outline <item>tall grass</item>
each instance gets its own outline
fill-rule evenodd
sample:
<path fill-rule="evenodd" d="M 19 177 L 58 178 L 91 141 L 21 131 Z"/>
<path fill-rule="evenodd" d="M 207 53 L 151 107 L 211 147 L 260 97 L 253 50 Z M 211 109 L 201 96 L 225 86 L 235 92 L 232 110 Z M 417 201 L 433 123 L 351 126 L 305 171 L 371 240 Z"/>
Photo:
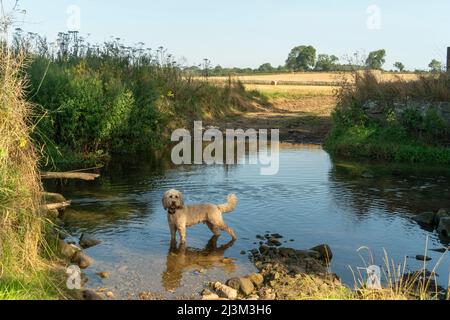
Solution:
<path fill-rule="evenodd" d="M 367 288 L 366 283 L 367 276 L 364 274 L 369 266 L 375 265 L 374 257 L 370 249 L 366 247 L 360 247 L 358 251 L 366 250 L 369 254 L 369 261 L 361 256 L 365 268 L 359 268 L 355 269 L 350 267 L 354 277 L 356 292 L 360 299 L 366 299 L 377 300 L 381 299 L 396 300 L 402 300 L 406 299 L 411 300 L 435 300 L 444 298 L 449 300 L 448 292 L 449 288 L 445 297 L 442 296 L 444 288 L 440 288 L 437 282 L 437 275 L 436 270 L 441 264 L 448 252 L 443 253 L 434 265 L 429 265 L 428 262 L 424 261 L 421 269 L 414 271 L 408 270 L 407 256 L 401 264 L 397 262 L 389 256 L 387 251 L 383 249 L 384 254 L 380 278 L 382 287 L 377 289 Z M 428 253 L 428 237 L 425 248 L 425 257 Z"/>
<path fill-rule="evenodd" d="M 0 298 L 17 299 L 31 297 L 45 296 L 44 292 L 49 292 L 44 287 L 49 284 L 48 279 L 44 276 L 47 270 L 47 263 L 43 258 L 44 252 L 47 247 L 44 234 L 45 222 L 45 217 L 40 210 L 41 200 L 40 192 L 42 188 L 37 168 L 38 157 L 30 136 L 30 116 L 31 106 L 26 100 L 24 90 L 26 83 L 23 76 L 23 68 L 24 56 L 19 54 L 13 54 L 4 43 L 0 45 Z"/>

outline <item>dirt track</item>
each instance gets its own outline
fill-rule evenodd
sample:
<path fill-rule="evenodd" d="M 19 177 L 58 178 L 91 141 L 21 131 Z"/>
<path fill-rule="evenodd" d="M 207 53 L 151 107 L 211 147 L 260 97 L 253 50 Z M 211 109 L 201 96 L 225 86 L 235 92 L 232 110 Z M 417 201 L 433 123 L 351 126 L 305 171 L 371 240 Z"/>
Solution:
<path fill-rule="evenodd" d="M 331 96 L 318 96 L 316 97 L 304 97 L 296 99 L 277 98 L 272 100 L 265 106 L 261 106 L 254 110 L 244 112 L 240 112 L 221 121 L 211 121 L 206 124 L 218 127 L 222 130 L 227 129 L 280 129 L 280 141 L 285 142 L 310 143 L 319 144 L 323 142 L 331 128 L 331 113 L 335 105 L 335 98 Z"/>

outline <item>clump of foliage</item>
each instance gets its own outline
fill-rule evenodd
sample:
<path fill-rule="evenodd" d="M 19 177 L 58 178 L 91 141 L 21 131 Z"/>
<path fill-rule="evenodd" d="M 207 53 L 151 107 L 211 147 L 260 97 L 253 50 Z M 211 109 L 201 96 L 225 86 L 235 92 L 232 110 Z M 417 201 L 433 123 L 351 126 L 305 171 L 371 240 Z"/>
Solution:
<path fill-rule="evenodd" d="M 438 112 L 438 105 L 443 102 L 450 102 L 450 79 L 447 73 L 424 75 L 416 81 L 406 81 L 400 80 L 389 82 L 381 81 L 374 72 L 367 71 L 354 73 L 354 81 L 345 81 L 337 95 L 338 103 L 333 116 L 334 128 L 328 138 L 326 146 L 332 153 L 349 157 L 357 157 L 405 162 L 417 162 L 450 163 L 450 127 L 447 120 Z M 425 113 L 421 107 L 425 105 L 429 105 Z M 375 109 L 375 114 L 371 113 L 370 108 Z"/>
<path fill-rule="evenodd" d="M 163 144 L 171 126 L 183 125 L 192 119 L 200 119 L 208 115 L 224 114 L 237 103 L 235 96 L 243 89 L 232 83 L 224 87 L 213 86 L 204 81 L 195 81 L 183 73 L 181 68 L 162 47 L 154 52 L 140 44 L 134 47 L 125 46 L 118 38 L 100 45 L 90 44 L 76 32 L 60 33 L 56 43 L 48 43 L 46 39 L 37 35 L 17 30 L 14 37 L 14 46 L 16 50 L 25 51 L 32 60 L 26 70 L 30 80 L 28 99 L 38 106 L 35 111 L 36 117 L 35 139 L 43 146 L 47 156 L 58 162 L 72 154 L 82 155 L 86 159 L 111 153 L 131 153 L 142 152 L 158 147 Z"/>
<path fill-rule="evenodd" d="M 370 69 L 377 70 L 381 70 L 383 65 L 384 65 L 386 56 L 386 51 L 383 49 L 382 49 L 370 52 L 366 60 L 366 66 Z"/>
<path fill-rule="evenodd" d="M 316 58 L 316 49 L 311 46 L 297 46 L 291 50 L 288 57 L 286 61 L 286 68 L 297 71 L 306 71 L 311 69 L 315 66 Z"/>

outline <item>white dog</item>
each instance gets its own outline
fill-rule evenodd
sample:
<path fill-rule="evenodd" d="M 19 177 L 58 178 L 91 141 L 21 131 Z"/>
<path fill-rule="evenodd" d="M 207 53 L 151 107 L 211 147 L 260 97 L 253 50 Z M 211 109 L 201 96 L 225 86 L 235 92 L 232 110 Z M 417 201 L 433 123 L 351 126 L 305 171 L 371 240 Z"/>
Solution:
<path fill-rule="evenodd" d="M 234 211 L 238 200 L 234 194 L 230 194 L 228 197 L 228 202 L 222 205 L 204 204 L 185 206 L 182 193 L 173 189 L 166 192 L 162 200 L 164 208 L 168 213 L 168 219 L 172 241 L 176 241 L 176 232 L 178 231 L 180 235 L 180 239 L 181 243 L 185 243 L 186 239 L 186 228 L 201 223 L 205 223 L 215 236 L 219 236 L 221 230 L 226 232 L 231 236 L 233 240 L 237 239 L 235 232 L 229 227 L 225 223 L 222 216 L 223 213 L 228 213 Z"/>

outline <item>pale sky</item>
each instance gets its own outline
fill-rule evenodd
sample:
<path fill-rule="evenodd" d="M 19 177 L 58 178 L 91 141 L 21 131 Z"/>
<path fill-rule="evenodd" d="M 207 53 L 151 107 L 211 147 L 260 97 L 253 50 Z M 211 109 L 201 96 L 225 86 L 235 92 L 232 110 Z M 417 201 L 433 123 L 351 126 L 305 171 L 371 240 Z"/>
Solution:
<path fill-rule="evenodd" d="M 450 0 L 395 0 L 368 1 L 364 0 L 321 0 L 311 1 L 289 0 L 130 0 L 20 0 L 20 8 L 26 10 L 26 14 L 18 17 L 25 22 L 18 26 L 25 30 L 39 33 L 54 41 L 58 32 L 67 30 L 76 26 L 83 35 L 90 34 L 89 41 L 96 42 L 108 40 L 112 36 L 124 39 L 128 45 L 143 41 L 150 48 L 164 47 L 179 59 L 185 58 L 189 64 L 198 64 L 205 58 L 210 59 L 213 66 L 219 64 L 225 67 L 257 67 L 267 61 L 276 66 L 284 63 L 291 48 L 298 45 L 314 45 L 319 53 L 335 54 L 340 58 L 358 51 L 366 53 L 383 47 L 387 52 L 387 62 L 384 67 L 390 70 L 395 61 L 402 61 L 408 69 L 425 69 L 433 58 L 445 63 L 446 47 L 450 45 Z M 14 0 L 3 0 L 5 7 L 10 7 Z"/>

